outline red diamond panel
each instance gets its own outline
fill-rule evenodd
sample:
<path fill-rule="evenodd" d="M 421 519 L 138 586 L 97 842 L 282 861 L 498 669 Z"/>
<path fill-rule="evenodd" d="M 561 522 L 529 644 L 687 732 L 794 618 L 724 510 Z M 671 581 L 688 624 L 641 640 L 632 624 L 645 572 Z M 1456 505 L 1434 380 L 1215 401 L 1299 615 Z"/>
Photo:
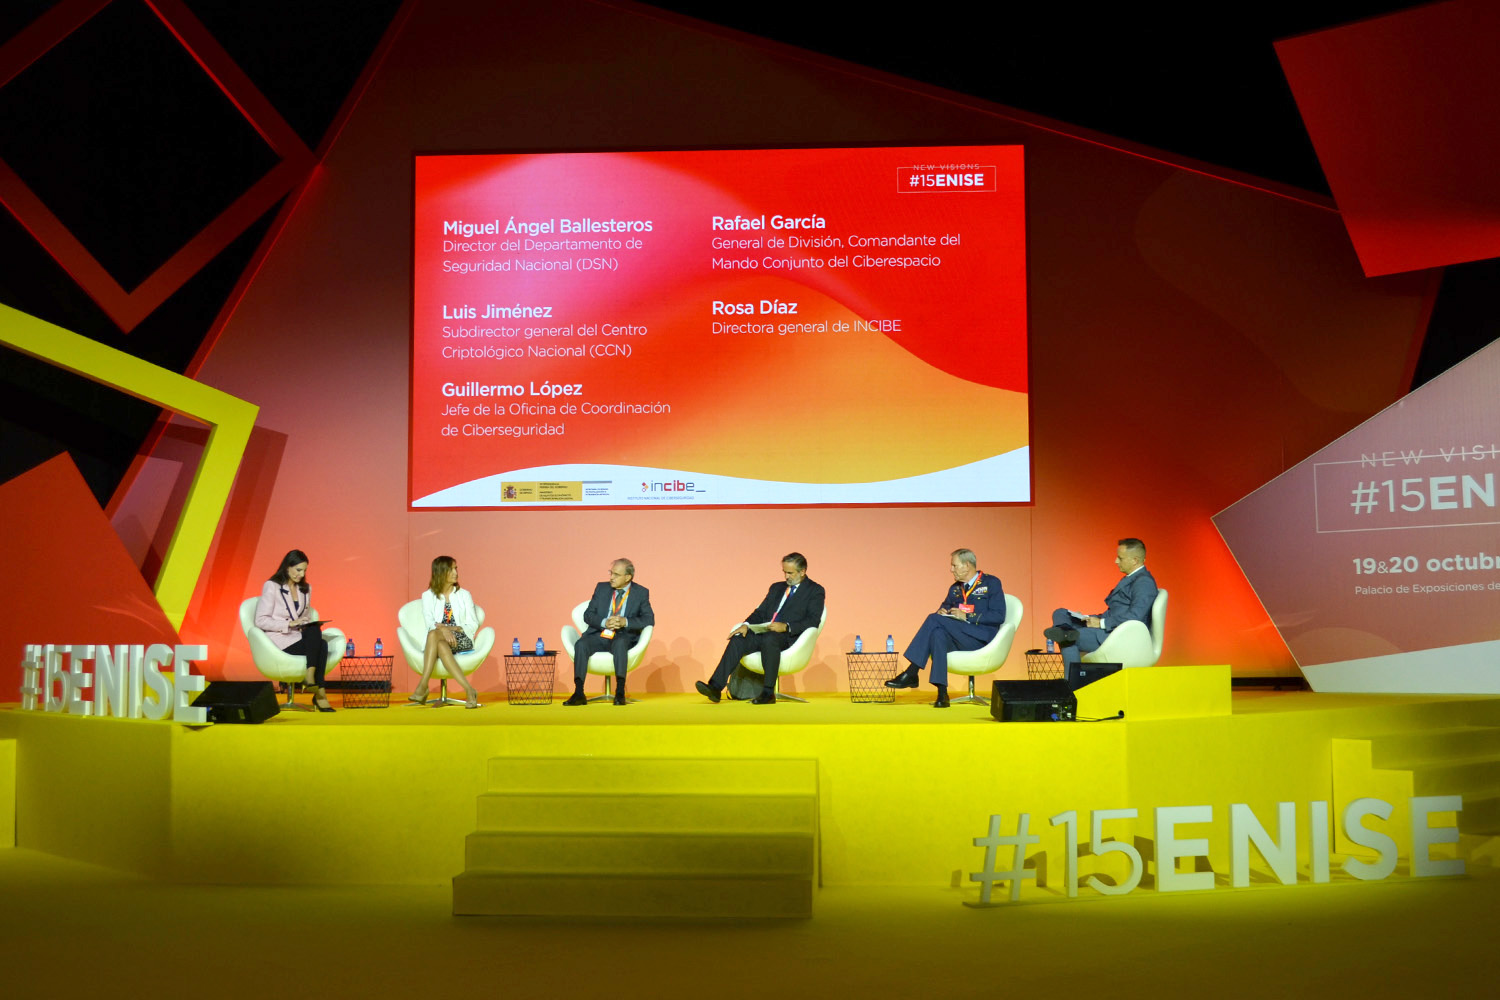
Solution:
<path fill-rule="evenodd" d="M 1490 0 L 1453 0 L 1276 43 L 1276 50 L 1366 275 L 1372 276 L 1500 256 L 1500 184 L 1496 184 L 1496 163 L 1500 161 L 1500 31 L 1500 4 Z"/>
<path fill-rule="evenodd" d="M 180 0 L 145 0 L 152 11 L 282 160 L 136 288 L 127 292 L 80 241 L 4 162 L 0 162 L 0 200 L 124 332 L 131 330 L 266 211 L 304 179 L 314 163 L 313 154 Z M 4 85 L 109 4 L 110 0 L 65 0 L 0 48 L 0 87 Z"/>

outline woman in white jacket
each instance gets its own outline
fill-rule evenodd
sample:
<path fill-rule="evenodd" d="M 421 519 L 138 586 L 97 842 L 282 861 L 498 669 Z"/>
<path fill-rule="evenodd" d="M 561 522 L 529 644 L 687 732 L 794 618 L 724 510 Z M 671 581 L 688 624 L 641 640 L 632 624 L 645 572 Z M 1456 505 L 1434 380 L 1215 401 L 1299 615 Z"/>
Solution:
<path fill-rule="evenodd" d="M 449 676 L 459 682 L 467 693 L 466 708 L 479 708 L 477 691 L 459 666 L 454 654 L 471 650 L 478 623 L 474 603 L 470 594 L 459 587 L 456 560 L 450 556 L 439 556 L 432 561 L 430 584 L 421 596 L 424 618 L 428 625 L 422 673 L 409 700 L 422 705 L 427 701 L 429 680 L 437 663 L 441 661 Z"/>

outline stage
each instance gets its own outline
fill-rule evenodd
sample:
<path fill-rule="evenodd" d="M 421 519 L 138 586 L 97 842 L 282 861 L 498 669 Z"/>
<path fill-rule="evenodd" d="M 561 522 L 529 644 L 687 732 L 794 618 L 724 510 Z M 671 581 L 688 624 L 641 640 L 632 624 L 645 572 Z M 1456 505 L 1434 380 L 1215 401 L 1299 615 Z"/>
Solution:
<path fill-rule="evenodd" d="M 1031 995 L 1095 987 L 1111 997 L 1157 998 L 1200 990 L 1218 997 L 1421 996 L 1440 990 L 1478 998 L 1493 992 L 1493 916 L 1500 903 L 1500 876 L 1478 867 L 1469 878 L 1417 880 L 1373 886 L 1353 884 L 1086 899 L 1067 904 L 978 910 L 962 905 L 972 891 L 938 887 L 837 887 L 820 890 L 815 920 L 788 924 L 589 923 L 453 918 L 447 886 L 208 886 L 164 884 L 27 850 L 0 850 L 0 952 L 16 997 L 159 997 L 175 988 L 142 967 L 169 940 L 187 952 L 176 990 L 208 989 L 220 997 L 357 997 L 450 996 L 670 998 L 701 995 L 707 988 L 722 997 L 992 997 L 1001 991 Z M 61 971 L 54 957 L 85 947 L 97 974 Z"/>
<path fill-rule="evenodd" d="M 1027 897 L 1058 898 L 1062 832 L 1047 820 L 1068 810 L 1136 808 L 1140 819 L 1113 823 L 1108 836 L 1140 845 L 1150 870 L 1153 807 L 1211 805 L 1213 822 L 1184 828 L 1207 840 L 1207 859 L 1221 880 L 1228 875 L 1229 805 L 1247 803 L 1274 835 L 1278 802 L 1297 802 L 1299 825 L 1309 802 L 1329 801 L 1335 811 L 1356 797 L 1381 796 L 1396 806 L 1388 825 L 1405 861 L 1411 850 L 1404 809 L 1409 795 L 1463 794 L 1459 854 L 1478 864 L 1491 863 L 1500 749 L 1500 698 L 1231 693 L 1226 667 L 1173 667 L 1122 672 L 1080 692 L 1080 714 L 1098 717 L 1125 708 L 1126 720 L 1094 723 L 996 723 L 980 705 L 933 710 L 926 692 L 903 692 L 894 705 L 851 704 L 846 695 L 814 695 L 807 704 L 710 703 L 695 694 L 648 695 L 632 706 L 522 706 L 487 700 L 482 709 L 405 707 L 325 713 L 286 712 L 263 725 L 194 727 L 0 710 L 0 747 L 14 739 L 17 846 L 173 883 L 446 885 L 466 868 L 465 839 L 476 832 L 476 805 L 496 778 L 529 761 L 674 761 L 668 792 L 731 788 L 748 797 L 804 792 L 815 798 L 815 879 L 818 886 L 966 887 L 983 851 L 972 845 L 998 813 L 1009 830 L 1023 812 L 1042 841 L 1027 855 L 1042 872 Z M 1093 858 L 1084 851 L 1079 872 L 1113 875 L 1119 858 Z M 629 764 L 608 779 L 612 792 L 632 792 Z M 795 781 L 765 762 L 804 762 Z M 1336 858 L 1351 848 L 1338 830 L 1331 841 Z M 1306 836 L 1299 841 L 1298 869 L 1308 866 Z"/>
<path fill-rule="evenodd" d="M 851 705 L 844 695 L 815 696 L 806 704 L 709 703 L 695 695 L 652 695 L 631 706 L 513 706 L 489 700 L 481 710 L 415 708 L 283 714 L 261 726 L 188 727 L 0 710 L 0 763 L 13 749 L 19 847 L 0 851 L 0 947 L 26 996 L 94 992 L 103 981 L 117 997 L 157 992 L 160 977 L 113 974 L 86 984 L 28 959 L 82 941 L 103 968 L 125 969 L 160 940 L 182 940 L 224 995 L 262 994 L 269 974 L 289 996 L 429 990 L 436 975 L 448 993 L 503 987 L 515 996 L 567 993 L 673 996 L 713 983 L 726 996 L 781 994 L 966 995 L 1094 982 L 1121 996 L 1159 996 L 1163 982 L 1206 983 L 1225 997 L 1310 992 L 1318 982 L 1380 992 L 1429 989 L 1437 961 L 1446 986 L 1482 992 L 1492 972 L 1485 936 L 1500 884 L 1488 835 L 1463 833 L 1467 878 L 1410 878 L 1407 842 L 1393 877 L 1375 885 L 1340 872 L 1338 840 L 1330 884 L 1310 884 L 1306 850 L 1299 850 L 1297 885 L 1280 885 L 1256 863 L 1248 888 L 1229 889 L 1226 815 L 1231 802 L 1249 803 L 1274 831 L 1276 801 L 1345 803 L 1358 795 L 1465 794 L 1465 820 L 1492 806 L 1500 699 L 1229 692 L 1227 670 L 1206 667 L 1127 672 L 1095 701 L 1128 704 L 1126 722 L 997 724 L 981 706 L 931 710 L 924 692 L 903 692 L 895 705 Z M 454 882 L 493 780 L 537 764 L 603 763 L 617 782 L 639 762 L 686 765 L 670 775 L 771 801 L 811 775 L 816 803 L 816 889 L 811 920 L 763 922 L 454 918 Z M 1151 860 L 1151 806 L 1212 804 L 1215 823 L 1178 829 L 1208 838 L 1213 891 L 1161 892 L 1152 871 L 1128 897 L 1062 891 L 1059 832 L 1046 819 L 1067 809 L 1138 807 L 1143 820 L 1110 828 Z M 982 850 L 971 845 L 995 812 L 1010 826 L 1023 810 L 1043 839 L 1027 856 L 1043 873 L 1015 902 L 975 909 Z M 1104 859 L 1082 857 L 1079 871 L 1118 874 Z M 1336 942 L 1379 941 L 1379 954 Z M 1463 763 L 1443 764 L 1443 746 Z"/>
<path fill-rule="evenodd" d="M 1486 996 L 1493 990 L 1493 915 L 1500 902 L 1500 876 L 1479 868 L 1469 878 L 1412 881 L 1372 887 L 1355 884 L 1094 899 L 1075 903 L 976 910 L 961 904 L 971 893 L 948 888 L 838 887 L 820 891 L 816 920 L 791 924 L 593 924 L 453 918 L 446 886 L 172 886 L 18 848 L 0 853 L 0 952 L 17 997 L 161 997 L 163 975 L 134 971 L 168 939 L 180 942 L 198 985 L 224 997 L 344 997 L 450 995 L 665 997 L 700 995 L 708 987 L 721 997 L 992 997 L 999 991 L 1034 993 L 1095 986 L 1112 997 L 1155 998 L 1201 988 L 1219 997 L 1326 996 L 1331 990 L 1369 996 L 1427 995 L 1436 985 L 1459 996 Z M 82 944 L 103 972 L 74 975 L 43 959 Z"/>

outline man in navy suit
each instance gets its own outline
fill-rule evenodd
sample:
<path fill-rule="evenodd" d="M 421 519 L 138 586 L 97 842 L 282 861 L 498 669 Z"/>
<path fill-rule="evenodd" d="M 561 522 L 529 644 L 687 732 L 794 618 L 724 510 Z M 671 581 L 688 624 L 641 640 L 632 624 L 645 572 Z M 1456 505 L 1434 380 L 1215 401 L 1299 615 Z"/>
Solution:
<path fill-rule="evenodd" d="M 572 651 L 576 691 L 563 703 L 570 706 L 587 704 L 587 699 L 583 692 L 588 660 L 593 653 L 608 650 L 613 655 L 616 683 L 613 700 L 616 705 L 627 704 L 625 693 L 628 654 L 644 628 L 654 625 L 654 613 L 649 603 L 649 591 L 644 586 L 633 584 L 634 566 L 630 559 L 620 558 L 612 563 L 608 581 L 598 583 L 583 617 L 588 628 L 578 639 Z"/>
<path fill-rule="evenodd" d="M 920 684 L 919 671 L 930 658 L 932 667 L 929 679 L 938 691 L 933 707 L 950 707 L 947 686 L 947 654 L 954 650 L 977 650 L 993 639 L 1006 618 L 1006 604 L 1001 581 L 993 575 L 982 573 L 977 569 L 977 558 L 972 550 L 962 548 L 951 553 L 950 566 L 955 582 L 946 594 L 938 610 L 928 616 L 903 654 L 909 663 L 907 668 L 885 683 L 890 688 L 915 688 Z"/>
<path fill-rule="evenodd" d="M 1105 598 L 1106 610 L 1097 615 L 1079 615 L 1062 608 L 1053 611 L 1053 626 L 1044 630 L 1044 636 L 1058 643 L 1064 660 L 1066 676 L 1072 677 L 1084 653 L 1097 650 L 1111 631 L 1128 621 L 1140 621 L 1149 628 L 1151 611 L 1159 589 L 1150 571 L 1145 568 L 1146 549 L 1143 542 L 1136 538 L 1125 538 L 1118 541 L 1115 563 L 1123 577 Z"/>
<path fill-rule="evenodd" d="M 802 554 L 793 551 L 782 559 L 783 581 L 771 585 L 763 601 L 731 634 L 719 664 L 708 682 L 695 681 L 696 690 L 717 704 L 730 676 L 742 657 L 760 651 L 764 673 L 763 690 L 752 701 L 752 705 L 774 704 L 781 655 L 806 629 L 820 627 L 824 610 L 825 596 L 824 588 L 806 576 L 807 561 Z M 765 625 L 763 632 L 752 629 L 753 625 Z"/>

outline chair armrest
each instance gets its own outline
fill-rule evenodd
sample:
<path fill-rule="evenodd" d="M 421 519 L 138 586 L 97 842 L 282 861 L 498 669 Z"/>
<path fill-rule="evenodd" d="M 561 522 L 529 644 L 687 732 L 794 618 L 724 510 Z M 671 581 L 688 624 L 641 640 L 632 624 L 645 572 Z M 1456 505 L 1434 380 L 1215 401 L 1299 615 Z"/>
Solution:
<path fill-rule="evenodd" d="M 1120 662 L 1127 667 L 1149 665 L 1154 662 L 1154 648 L 1150 631 L 1144 623 L 1139 621 L 1128 621 L 1120 625 L 1111 632 L 1096 650 L 1081 658 L 1088 662 Z"/>
<path fill-rule="evenodd" d="M 257 627 L 252 627 L 245 633 L 252 652 L 252 658 L 257 661 L 274 662 L 279 658 L 288 656 L 268 638 L 265 632 Z"/>
<path fill-rule="evenodd" d="M 322 630 L 322 635 L 328 647 L 326 669 L 331 671 L 340 663 L 344 656 L 347 644 L 347 636 L 341 630 L 334 628 L 327 628 Z"/>

